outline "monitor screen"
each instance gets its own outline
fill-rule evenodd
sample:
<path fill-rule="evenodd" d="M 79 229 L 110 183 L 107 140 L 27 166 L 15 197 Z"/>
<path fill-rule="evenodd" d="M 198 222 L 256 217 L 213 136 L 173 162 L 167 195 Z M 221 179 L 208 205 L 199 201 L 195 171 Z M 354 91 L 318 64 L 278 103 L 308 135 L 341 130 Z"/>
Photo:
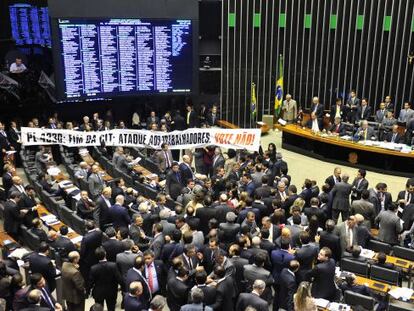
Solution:
<path fill-rule="evenodd" d="M 126 18 L 108 19 L 61 19 L 57 19 L 58 27 L 58 41 L 62 65 L 63 89 L 65 99 L 111 97 L 115 95 L 173 93 L 191 93 L 193 88 L 193 48 L 192 19 L 130 19 Z"/>
<path fill-rule="evenodd" d="M 29 4 L 20 3 L 10 5 L 9 8 L 11 27 L 12 38 L 14 39 L 17 45 L 32 45 L 51 46 L 51 39 L 49 17 L 48 12 L 48 8 Z"/>

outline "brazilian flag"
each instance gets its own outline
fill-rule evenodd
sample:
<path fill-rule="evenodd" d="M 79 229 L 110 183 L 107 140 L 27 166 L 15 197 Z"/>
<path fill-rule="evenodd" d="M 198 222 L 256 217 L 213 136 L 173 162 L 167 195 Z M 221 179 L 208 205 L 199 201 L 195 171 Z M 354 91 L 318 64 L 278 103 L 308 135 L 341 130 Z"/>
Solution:
<path fill-rule="evenodd" d="M 276 122 L 281 112 L 283 97 L 283 57 L 281 54 L 279 57 L 279 64 L 277 77 L 276 84 L 275 95 L 274 112 L 275 120 Z"/>
<path fill-rule="evenodd" d="M 256 121 L 257 107 L 257 101 L 256 96 L 255 83 L 251 83 L 251 111 L 252 121 Z"/>

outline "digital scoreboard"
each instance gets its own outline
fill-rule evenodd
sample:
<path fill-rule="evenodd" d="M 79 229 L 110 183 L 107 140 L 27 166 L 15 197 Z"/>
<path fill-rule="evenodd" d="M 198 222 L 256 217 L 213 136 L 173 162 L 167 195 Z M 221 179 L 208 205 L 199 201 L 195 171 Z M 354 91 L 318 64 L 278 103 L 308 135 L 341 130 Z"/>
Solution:
<path fill-rule="evenodd" d="M 139 18 L 85 19 L 71 19 L 59 18 L 57 22 L 58 30 L 58 40 L 63 80 L 63 92 L 66 99 L 102 97 L 110 97 L 115 95 L 174 93 L 190 93 L 193 89 L 193 27 L 191 19 L 153 19 Z"/>

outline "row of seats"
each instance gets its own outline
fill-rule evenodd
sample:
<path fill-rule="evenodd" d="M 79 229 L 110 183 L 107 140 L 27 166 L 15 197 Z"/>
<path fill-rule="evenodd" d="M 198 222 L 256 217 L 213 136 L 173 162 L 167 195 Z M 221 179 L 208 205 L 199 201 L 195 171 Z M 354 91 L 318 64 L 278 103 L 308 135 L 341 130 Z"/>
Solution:
<path fill-rule="evenodd" d="M 355 307 L 360 306 L 364 308 L 364 310 L 375 310 L 375 304 L 376 302 L 374 298 L 369 296 L 364 295 L 351 291 L 348 290 L 344 292 L 344 302 L 348 305 L 352 307 Z M 389 303 L 388 306 L 388 311 L 412 311 L 412 309 L 411 305 L 400 303 Z"/>
<path fill-rule="evenodd" d="M 382 252 L 388 255 L 392 255 L 406 260 L 413 261 L 414 259 L 414 249 L 398 246 L 399 245 L 393 246 L 392 245 L 376 240 L 370 240 L 368 244 L 367 248 L 376 252 Z"/>

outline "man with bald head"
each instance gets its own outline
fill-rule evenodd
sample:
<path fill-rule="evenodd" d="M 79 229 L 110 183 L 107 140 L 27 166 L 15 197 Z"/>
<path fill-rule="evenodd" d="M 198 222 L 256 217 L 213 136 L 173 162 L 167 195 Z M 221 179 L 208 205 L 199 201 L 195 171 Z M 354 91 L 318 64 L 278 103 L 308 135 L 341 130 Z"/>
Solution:
<path fill-rule="evenodd" d="M 109 218 L 109 222 L 112 223 L 113 227 L 117 230 L 120 228 L 127 228 L 131 224 L 131 220 L 127 210 L 123 205 L 124 205 L 124 196 L 122 195 L 118 195 L 115 199 L 115 204 L 109 208 L 108 214 Z"/>
<path fill-rule="evenodd" d="M 68 262 L 64 262 L 62 266 L 62 291 L 63 299 L 65 299 L 67 305 L 68 311 L 83 311 L 85 306 L 85 282 L 79 270 L 80 254 L 76 251 L 71 251 L 68 256 Z"/>
<path fill-rule="evenodd" d="M 143 288 L 142 283 L 138 281 L 135 281 L 129 284 L 129 292 L 125 294 L 124 299 L 124 305 L 125 311 L 138 311 L 143 310 L 143 305 L 141 301 L 141 297 L 143 293 Z"/>
<path fill-rule="evenodd" d="M 297 102 L 294 100 L 293 100 L 291 95 L 287 93 L 286 98 L 283 102 L 282 107 L 282 118 L 289 123 L 293 123 L 295 119 L 297 116 Z"/>
<path fill-rule="evenodd" d="M 354 137 L 354 139 L 358 141 L 361 140 L 363 141 L 368 140 L 376 140 L 376 136 L 375 131 L 372 127 L 370 127 L 367 120 L 363 120 L 362 122 L 361 120 L 361 125 L 358 129 Z"/>
<path fill-rule="evenodd" d="M 312 101 L 311 110 L 310 112 L 315 114 L 319 122 L 320 122 L 323 120 L 324 108 L 322 104 L 320 104 L 319 99 L 318 97 L 313 97 Z"/>
<path fill-rule="evenodd" d="M 187 185 L 188 180 L 195 180 L 195 175 L 191 166 L 191 159 L 189 155 L 183 155 L 182 159 L 183 161 L 184 162 L 180 163 L 179 168 L 183 184 Z"/>

